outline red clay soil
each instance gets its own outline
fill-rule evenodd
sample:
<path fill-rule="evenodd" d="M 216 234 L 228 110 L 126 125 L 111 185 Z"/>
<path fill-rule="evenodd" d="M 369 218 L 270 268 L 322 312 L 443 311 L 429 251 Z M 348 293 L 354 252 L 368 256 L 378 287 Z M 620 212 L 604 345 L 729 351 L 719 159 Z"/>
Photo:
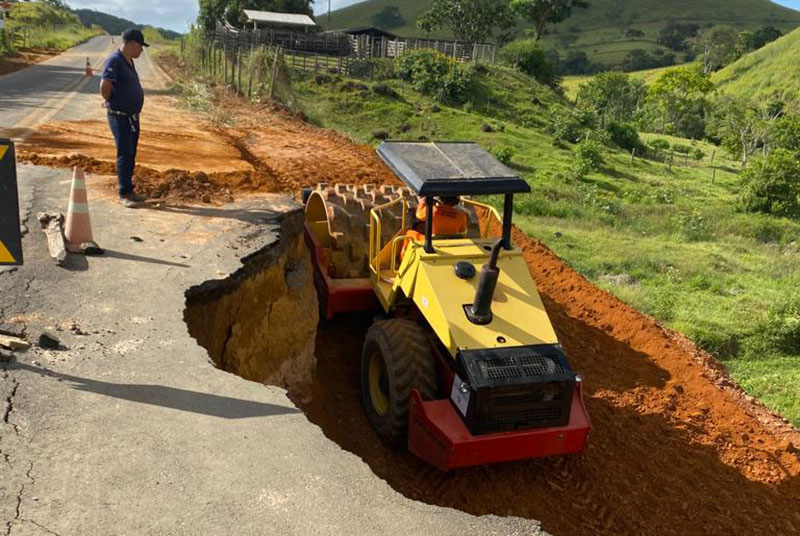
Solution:
<path fill-rule="evenodd" d="M 19 51 L 15 56 L 6 56 L 0 57 L 0 75 L 5 75 L 44 61 L 60 53 L 58 51 L 46 49 L 26 49 Z"/>
<path fill-rule="evenodd" d="M 527 461 L 440 473 L 408 454 L 388 451 L 372 433 L 360 407 L 358 355 L 370 317 L 343 317 L 323 327 L 318 338 L 318 375 L 313 402 L 306 408 L 309 418 L 346 449 L 360 455 L 374 471 L 407 497 L 476 514 L 512 515 L 540 520 L 547 531 L 558 536 L 610 534 L 645 535 L 713 535 L 800 534 L 800 465 L 798 432 L 744 396 L 715 361 L 678 335 L 591 284 L 540 243 L 515 229 L 514 242 L 525 251 L 525 258 L 573 367 L 584 376 L 593 429 L 587 451 L 579 456 Z"/>
<path fill-rule="evenodd" d="M 327 182 L 367 183 L 371 182 L 398 183 L 369 146 L 357 146 L 341 134 L 305 123 L 292 114 L 267 105 L 254 108 L 237 98 L 224 96 L 216 98 L 222 113 L 235 124 L 235 128 L 221 127 L 202 120 L 189 112 L 176 108 L 171 98 L 162 96 L 149 97 L 142 118 L 142 128 L 134 180 L 138 192 L 155 201 L 220 203 L 230 201 L 237 196 L 261 192 L 295 191 Z M 18 147 L 19 160 L 37 164 L 68 168 L 78 164 L 91 174 L 115 175 L 115 154 L 113 140 L 106 124 L 98 120 L 53 123 L 42 127 Z M 106 186 L 110 191 L 117 187 L 111 176 Z"/>

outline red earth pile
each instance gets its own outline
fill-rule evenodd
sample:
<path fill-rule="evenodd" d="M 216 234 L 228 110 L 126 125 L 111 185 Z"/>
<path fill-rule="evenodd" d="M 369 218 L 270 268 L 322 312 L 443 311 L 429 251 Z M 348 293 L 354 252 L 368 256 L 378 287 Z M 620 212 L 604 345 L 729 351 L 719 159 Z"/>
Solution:
<path fill-rule="evenodd" d="M 309 125 L 291 113 L 265 105 L 255 109 L 237 98 L 219 98 L 219 105 L 225 116 L 234 120 L 235 128 L 217 126 L 201 121 L 187 111 L 176 109 L 167 96 L 149 97 L 141 121 L 141 135 L 134 180 L 137 191 L 155 201 L 189 203 L 193 202 L 216 203 L 231 202 L 236 196 L 264 192 L 296 191 L 322 183 L 343 182 L 361 184 L 372 182 L 397 183 L 392 173 L 384 166 L 371 147 L 356 145 L 339 133 Z M 80 165 L 89 173 L 109 176 L 107 187 L 110 192 L 116 188 L 114 143 L 106 123 L 98 120 L 53 123 L 40 128 L 20 145 L 18 151 L 20 161 L 65 168 Z"/>

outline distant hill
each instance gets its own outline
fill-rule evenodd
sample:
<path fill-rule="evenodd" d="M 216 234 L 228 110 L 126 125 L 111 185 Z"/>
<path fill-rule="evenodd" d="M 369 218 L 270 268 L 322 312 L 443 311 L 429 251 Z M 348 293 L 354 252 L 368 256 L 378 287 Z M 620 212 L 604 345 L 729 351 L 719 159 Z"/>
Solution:
<path fill-rule="evenodd" d="M 712 78 L 722 92 L 751 98 L 768 97 L 776 97 L 797 101 L 800 97 L 800 28 L 760 49 L 746 55 L 727 67 L 715 73 Z"/>
<path fill-rule="evenodd" d="M 79 17 L 82 24 L 86 26 L 97 25 L 112 35 L 118 35 L 128 28 L 133 28 L 144 29 L 145 25 L 138 24 L 132 21 L 105 13 L 89 9 L 76 9 L 72 11 Z M 161 28 L 156 28 L 162 35 L 168 39 L 174 39 L 180 37 L 180 33 Z"/>
<path fill-rule="evenodd" d="M 544 46 L 564 52 L 572 50 L 585 52 L 592 60 L 611 66 L 618 65 L 629 51 L 637 48 L 647 50 L 667 50 L 655 42 L 658 32 L 668 21 L 691 22 L 704 26 L 725 23 L 745 29 L 755 29 L 765 26 L 774 26 L 787 33 L 800 25 L 800 12 L 776 4 L 768 0 L 589 0 L 589 9 L 575 9 L 572 18 L 551 28 L 551 33 L 543 42 Z M 429 0 L 367 0 L 331 13 L 331 25 L 333 29 L 363 26 L 375 26 L 403 36 L 425 37 L 425 33 L 416 27 L 416 20 L 431 5 Z M 641 31 L 644 35 L 634 39 L 627 38 L 625 34 L 630 29 Z M 327 16 L 322 14 L 317 17 L 320 24 L 327 28 Z M 435 38 L 446 38 L 450 35 L 444 31 L 431 35 Z M 521 24 L 516 30 L 520 36 L 524 34 L 525 25 Z"/>

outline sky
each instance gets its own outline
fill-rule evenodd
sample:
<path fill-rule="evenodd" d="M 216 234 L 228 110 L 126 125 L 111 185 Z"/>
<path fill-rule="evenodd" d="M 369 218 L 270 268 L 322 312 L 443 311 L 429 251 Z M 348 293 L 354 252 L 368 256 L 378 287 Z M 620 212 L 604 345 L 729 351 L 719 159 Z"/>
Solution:
<path fill-rule="evenodd" d="M 198 0 L 140 0 L 133 2 L 126 0 L 67 0 L 70 7 L 93 9 L 130 20 L 140 24 L 145 24 L 167 28 L 180 32 L 185 32 L 191 23 L 196 19 L 198 10 Z M 335 10 L 358 2 L 360 0 L 331 0 L 331 9 Z M 800 10 L 800 0 L 773 0 L 779 4 Z M 327 0 L 315 0 L 314 9 L 315 13 L 323 13 L 327 11 Z"/>

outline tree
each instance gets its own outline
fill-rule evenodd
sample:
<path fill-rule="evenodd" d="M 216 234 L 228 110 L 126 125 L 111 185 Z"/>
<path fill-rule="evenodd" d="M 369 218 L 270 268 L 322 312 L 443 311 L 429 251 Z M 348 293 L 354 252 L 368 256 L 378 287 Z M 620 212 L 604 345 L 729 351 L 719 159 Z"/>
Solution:
<path fill-rule="evenodd" d="M 642 80 L 631 80 L 628 75 L 618 72 L 604 72 L 597 75 L 588 82 L 580 86 L 577 98 L 578 105 L 594 110 L 600 119 L 601 126 L 604 127 L 611 122 L 625 123 L 634 121 L 638 113 L 645 104 L 648 89 Z"/>
<path fill-rule="evenodd" d="M 551 85 L 555 85 L 558 80 L 554 66 L 548 61 L 548 55 L 537 45 L 531 40 L 520 40 L 509 43 L 500 50 L 500 58 L 506 63 L 536 79 L 543 84 Z"/>
<path fill-rule="evenodd" d="M 225 20 L 232 25 L 241 27 L 240 19 L 244 9 L 305 14 L 312 15 L 311 5 L 313 0 L 199 0 L 199 9 L 198 22 L 203 31 L 213 31 L 217 23 Z"/>
<path fill-rule="evenodd" d="M 545 34 L 547 24 L 556 24 L 562 22 L 571 16 L 573 8 L 588 8 L 589 4 L 583 0 L 511 0 L 511 9 L 523 19 L 533 24 L 533 37 L 535 41 L 540 40 Z"/>
<path fill-rule="evenodd" d="M 740 201 L 746 210 L 796 218 L 800 217 L 800 183 L 797 179 L 800 174 L 800 163 L 794 153 L 783 149 L 776 149 L 764 159 L 758 160 L 741 174 L 741 180 Z"/>
<path fill-rule="evenodd" d="M 695 37 L 699 31 L 699 25 L 691 23 L 683 24 L 671 21 L 659 32 L 657 43 L 677 51 L 686 51 L 688 48 L 686 44 L 687 39 Z"/>
<path fill-rule="evenodd" d="M 666 66 L 675 64 L 675 56 L 672 52 L 665 54 L 659 49 L 652 54 L 647 51 L 640 49 L 635 49 L 630 51 L 623 60 L 622 65 L 623 71 L 630 72 Z"/>
<path fill-rule="evenodd" d="M 633 28 L 628 28 L 625 33 L 626 38 L 634 40 L 637 39 L 641 39 L 645 37 L 645 33 L 643 31 Z"/>
<path fill-rule="evenodd" d="M 785 149 L 800 154 L 800 115 L 790 114 L 779 118 L 773 124 L 770 132 L 771 146 L 777 149 Z"/>
<path fill-rule="evenodd" d="M 371 16 L 371 21 L 376 27 L 384 29 L 392 29 L 405 25 L 405 20 L 401 14 L 398 6 L 390 5 L 386 5 L 383 9 Z"/>
<path fill-rule="evenodd" d="M 751 50 L 755 50 L 760 48 L 771 42 L 776 40 L 783 35 L 780 30 L 771 26 L 767 26 L 759 29 L 753 35 L 751 43 Z"/>
<path fill-rule="evenodd" d="M 707 74 L 703 73 L 699 65 L 690 65 L 669 70 L 660 77 L 650 88 L 648 99 L 656 120 L 653 126 L 660 132 L 665 132 L 697 139 L 704 135 L 705 119 L 707 104 L 705 96 L 713 90 L 714 86 Z"/>
<path fill-rule="evenodd" d="M 581 74 L 592 74 L 600 70 L 603 66 L 591 62 L 586 53 L 582 51 L 570 50 L 563 61 L 560 62 L 560 73 L 576 75 Z"/>
<path fill-rule="evenodd" d="M 781 113 L 768 106 L 762 107 L 754 106 L 744 99 L 730 96 L 724 96 L 718 100 L 714 107 L 709 124 L 711 128 L 721 140 L 724 148 L 733 155 L 741 158 L 742 167 L 746 166 L 751 155 L 760 147 L 765 147 L 772 123 Z"/>
<path fill-rule="evenodd" d="M 485 42 L 492 34 L 495 28 L 511 26 L 514 22 L 514 15 L 506 1 L 500 0 L 433 0 L 430 9 L 418 19 L 417 24 L 421 29 L 429 33 L 440 28 L 449 27 L 458 41 L 475 42 Z"/>
<path fill-rule="evenodd" d="M 689 40 L 691 49 L 702 62 L 704 74 L 708 74 L 738 59 L 739 33 L 733 27 L 725 25 L 718 25 L 704 31 L 697 36 Z"/>

